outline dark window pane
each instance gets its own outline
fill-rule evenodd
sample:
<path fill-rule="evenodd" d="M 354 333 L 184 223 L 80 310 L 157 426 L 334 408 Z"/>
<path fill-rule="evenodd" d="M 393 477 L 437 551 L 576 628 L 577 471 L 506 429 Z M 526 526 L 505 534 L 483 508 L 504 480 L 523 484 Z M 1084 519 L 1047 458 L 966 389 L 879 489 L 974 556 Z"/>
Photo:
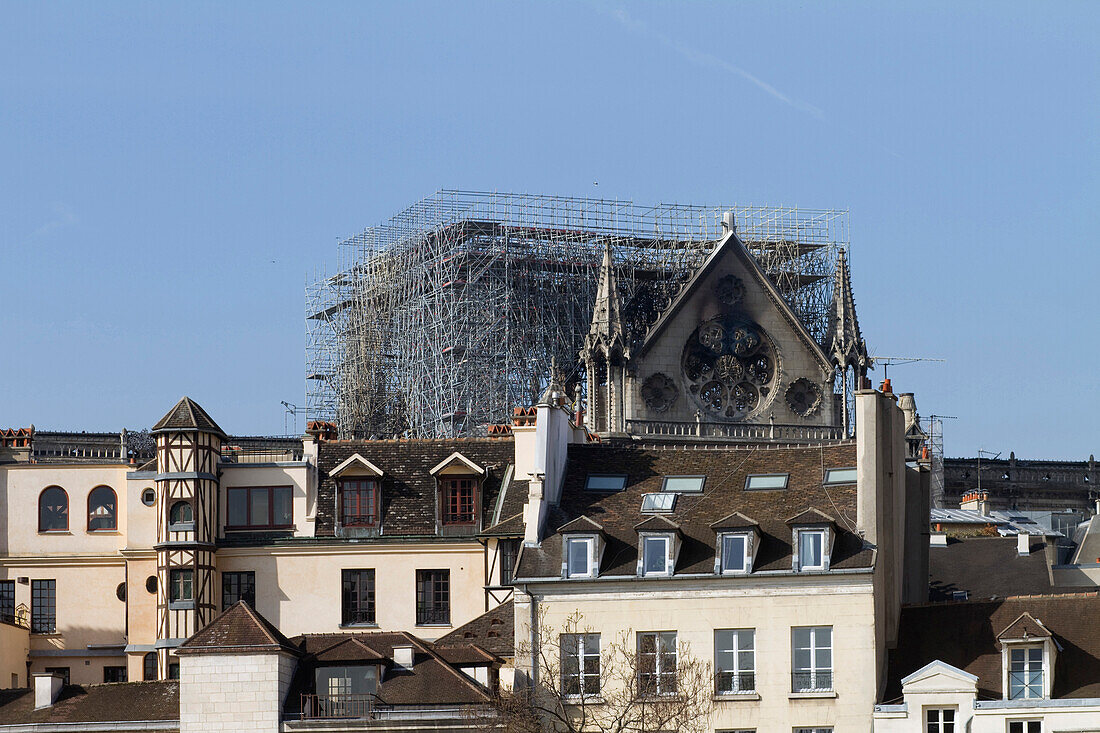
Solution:
<path fill-rule="evenodd" d="M 117 530 L 117 502 L 115 493 L 110 487 L 101 486 L 96 488 L 89 494 L 88 503 L 88 531 L 105 530 Z"/>
<path fill-rule="evenodd" d="M 240 527 L 247 526 L 248 522 L 248 489 L 233 488 L 228 490 L 227 494 L 228 514 L 228 525 L 234 527 Z"/>
<path fill-rule="evenodd" d="M 449 605 L 449 570 L 417 570 L 417 624 L 450 624 Z"/>
<path fill-rule="evenodd" d="M 499 547 L 501 570 L 501 581 L 502 585 L 506 585 L 512 582 L 516 560 L 518 556 L 519 542 L 516 540 L 500 540 Z"/>
<path fill-rule="evenodd" d="M 56 580 L 32 580 L 32 611 L 31 632 L 36 633 L 56 633 Z"/>
<path fill-rule="evenodd" d="M 118 683 L 127 681 L 127 668 L 124 666 L 105 666 L 103 670 L 103 679 L 104 683 Z"/>
<path fill-rule="evenodd" d="M 15 580 L 5 580 L 0 582 L 0 621 L 7 622 L 13 622 L 15 614 Z"/>
<path fill-rule="evenodd" d="M 222 605 L 225 610 L 239 601 L 243 601 L 255 609 L 255 571 L 242 571 L 240 572 L 226 572 L 222 574 Z"/>
<path fill-rule="evenodd" d="M 173 504 L 170 510 L 170 525 L 192 523 L 194 520 L 192 505 L 186 501 L 178 501 Z"/>
<path fill-rule="evenodd" d="M 59 487 L 51 487 L 44 490 L 39 497 L 39 531 L 64 531 L 68 529 L 68 497 L 65 491 Z"/>
<path fill-rule="evenodd" d="M 157 656 L 155 652 L 149 652 L 144 655 L 143 660 L 143 679 L 146 681 L 155 681 L 157 678 Z"/>
<path fill-rule="evenodd" d="M 342 575 L 342 621 L 343 625 L 362 624 L 375 624 L 375 616 L 374 569 L 365 569 L 363 570 L 343 570 Z"/>
<path fill-rule="evenodd" d="M 287 526 L 293 524 L 293 494 L 292 487 L 278 487 L 273 490 L 273 522 L 274 526 Z"/>
<path fill-rule="evenodd" d="M 270 523 L 270 491 L 261 489 L 251 489 L 249 493 L 251 505 L 249 514 L 250 518 L 249 524 L 253 526 L 268 526 Z"/>
<path fill-rule="evenodd" d="M 189 569 L 174 569 L 170 571 L 170 601 L 188 601 L 193 600 L 193 571 Z"/>

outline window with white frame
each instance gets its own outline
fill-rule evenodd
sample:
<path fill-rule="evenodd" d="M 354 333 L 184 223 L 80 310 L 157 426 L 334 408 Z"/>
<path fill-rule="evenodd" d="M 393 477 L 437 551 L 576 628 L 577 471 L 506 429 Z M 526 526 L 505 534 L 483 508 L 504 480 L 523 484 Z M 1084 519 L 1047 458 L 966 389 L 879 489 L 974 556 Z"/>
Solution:
<path fill-rule="evenodd" d="M 825 548 L 826 540 L 826 531 L 822 529 L 807 529 L 797 531 L 798 538 L 799 570 L 822 570 L 826 568 Z"/>
<path fill-rule="evenodd" d="M 714 631 L 715 650 L 716 694 L 738 694 L 755 692 L 755 633 L 753 629 L 730 629 Z"/>
<path fill-rule="evenodd" d="M 1015 720 L 1008 723 L 1008 733 L 1042 733 L 1042 724 L 1040 720 Z"/>
<path fill-rule="evenodd" d="M 1009 648 L 1008 699 L 1021 699 L 1042 698 L 1044 685 L 1043 674 L 1043 646 L 1028 646 Z"/>
<path fill-rule="evenodd" d="M 675 506 L 678 495 L 674 493 L 649 493 L 643 495 L 643 499 L 641 509 L 642 513 L 668 513 L 672 512 Z"/>
<path fill-rule="evenodd" d="M 833 727 L 803 727 L 801 728 L 795 728 L 793 733 L 833 733 Z"/>
<path fill-rule="evenodd" d="M 927 708 L 925 714 L 927 733 L 955 733 L 956 709 L 952 708 Z"/>
<path fill-rule="evenodd" d="M 569 698 L 595 696 L 600 694 L 600 634 L 561 634 L 559 641 L 561 658 L 562 694 Z"/>
<path fill-rule="evenodd" d="M 671 538 L 665 535 L 646 535 L 641 538 L 643 559 L 642 566 L 642 574 L 646 576 L 657 575 L 668 575 L 671 567 L 670 552 Z"/>
<path fill-rule="evenodd" d="M 729 533 L 720 535 L 720 571 L 724 574 L 748 573 L 751 569 L 750 542 L 748 533 Z"/>
<path fill-rule="evenodd" d="M 792 627 L 792 692 L 805 692 L 832 691 L 833 685 L 832 627 L 823 626 L 819 627 Z"/>
<path fill-rule="evenodd" d="M 576 578 L 595 577 L 595 549 L 596 541 L 595 537 L 568 537 L 565 542 L 566 556 L 566 576 L 570 578 Z"/>
<path fill-rule="evenodd" d="M 638 670 L 638 681 L 640 696 L 671 695 L 676 693 L 677 685 L 677 632 L 639 632 L 637 636 Z"/>

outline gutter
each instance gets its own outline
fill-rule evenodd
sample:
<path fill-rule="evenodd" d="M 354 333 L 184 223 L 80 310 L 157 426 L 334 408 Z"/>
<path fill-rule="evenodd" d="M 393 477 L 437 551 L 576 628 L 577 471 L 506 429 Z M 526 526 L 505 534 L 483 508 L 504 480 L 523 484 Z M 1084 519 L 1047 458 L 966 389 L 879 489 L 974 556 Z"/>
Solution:
<path fill-rule="evenodd" d="M 531 660 L 531 683 L 532 687 L 536 686 L 538 681 L 538 651 L 537 647 L 538 637 L 537 620 L 538 616 L 535 598 L 529 591 L 524 583 L 523 590 L 530 600 L 530 620 L 529 624 L 530 630 Z"/>
<path fill-rule="evenodd" d="M 112 721 L 69 723 L 35 723 L 4 725 L 0 725 L 0 733 L 55 733 L 69 731 L 98 731 L 106 733 L 113 731 L 180 731 L 180 720 L 164 720 L 162 721 Z"/>
<path fill-rule="evenodd" d="M 695 579 L 729 580 L 735 578 L 774 577 L 807 578 L 827 578 L 832 576 L 873 574 L 875 570 L 874 566 L 864 568 L 831 569 L 820 572 L 795 572 L 783 570 L 755 571 L 747 575 L 732 576 L 728 575 L 719 576 L 713 573 L 701 573 L 679 574 L 658 578 L 633 575 L 600 576 L 592 579 L 565 579 L 558 577 L 532 578 L 516 578 L 513 582 L 527 584 L 561 583 L 566 582 L 581 584 L 603 581 L 616 581 L 645 582 L 651 584 L 662 581 L 674 581 L 678 579 Z"/>

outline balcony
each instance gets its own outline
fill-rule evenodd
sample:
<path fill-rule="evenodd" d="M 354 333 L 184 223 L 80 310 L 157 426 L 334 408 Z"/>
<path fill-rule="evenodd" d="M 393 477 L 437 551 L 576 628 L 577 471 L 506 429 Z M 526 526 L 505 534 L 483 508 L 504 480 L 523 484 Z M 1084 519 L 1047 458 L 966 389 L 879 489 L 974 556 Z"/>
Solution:
<path fill-rule="evenodd" d="M 833 693 L 833 675 L 831 670 L 815 670 L 813 671 L 798 671 L 792 673 L 792 693 Z"/>
<path fill-rule="evenodd" d="M 835 426 L 823 426 L 705 422 L 701 421 L 683 422 L 628 419 L 626 423 L 626 432 L 640 437 L 710 439 L 720 442 L 751 442 L 770 441 L 792 444 L 811 444 L 845 440 L 843 428 Z"/>
<path fill-rule="evenodd" d="M 392 706 L 381 703 L 375 694 L 353 694 L 326 696 L 311 694 L 301 694 L 301 720 L 332 719 L 377 719 L 382 712 L 392 710 Z"/>
<path fill-rule="evenodd" d="M 734 695 L 755 693 L 755 672 L 734 672 L 720 671 L 715 675 L 716 689 L 716 695 Z"/>

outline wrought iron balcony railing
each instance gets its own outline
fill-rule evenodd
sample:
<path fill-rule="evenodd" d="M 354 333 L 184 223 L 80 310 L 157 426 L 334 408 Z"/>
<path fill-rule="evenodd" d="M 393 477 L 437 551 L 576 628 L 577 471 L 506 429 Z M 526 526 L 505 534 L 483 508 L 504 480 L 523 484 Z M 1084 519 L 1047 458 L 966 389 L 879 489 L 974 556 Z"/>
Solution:
<path fill-rule="evenodd" d="M 827 670 L 817 670 L 815 671 L 801 671 L 792 673 L 792 692 L 798 693 L 809 692 L 831 692 L 833 689 L 833 675 L 831 671 Z"/>
<path fill-rule="evenodd" d="M 720 671 L 715 675 L 716 681 L 716 690 L 717 694 L 738 694 L 751 693 L 755 692 L 755 672 L 736 672 Z"/>
<path fill-rule="evenodd" d="M 335 718 L 368 719 L 376 718 L 380 712 L 392 709 L 392 706 L 382 704 L 374 694 L 351 694 L 326 696 L 313 694 L 301 694 L 301 719 L 331 719 Z"/>

